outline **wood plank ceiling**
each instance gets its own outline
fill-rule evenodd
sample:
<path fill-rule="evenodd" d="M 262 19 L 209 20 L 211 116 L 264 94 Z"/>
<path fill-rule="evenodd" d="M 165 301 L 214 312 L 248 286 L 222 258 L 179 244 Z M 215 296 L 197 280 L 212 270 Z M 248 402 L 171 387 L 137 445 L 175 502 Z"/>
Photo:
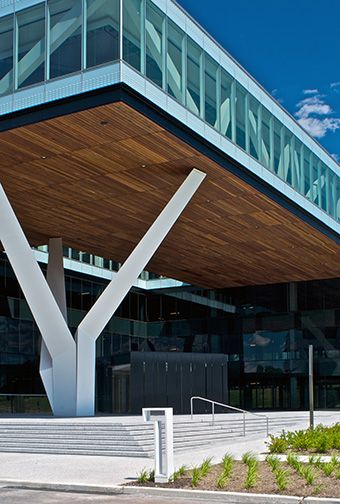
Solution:
<path fill-rule="evenodd" d="M 118 261 L 123 262 L 189 172 L 194 167 L 206 172 L 208 176 L 193 199 L 148 266 L 150 271 L 205 287 L 223 287 L 340 277 L 340 246 L 274 202 L 124 103 L 119 102 L 3 132 L 0 136 L 0 180 L 32 245 L 46 244 L 50 237 L 62 236 L 65 245 Z"/>

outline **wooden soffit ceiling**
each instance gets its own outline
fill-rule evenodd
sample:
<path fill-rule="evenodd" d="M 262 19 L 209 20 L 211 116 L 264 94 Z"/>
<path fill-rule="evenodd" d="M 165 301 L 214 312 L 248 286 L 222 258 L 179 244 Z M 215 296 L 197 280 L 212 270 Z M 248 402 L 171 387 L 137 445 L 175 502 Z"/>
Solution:
<path fill-rule="evenodd" d="M 340 277 L 340 248 L 334 241 L 228 171 L 125 103 L 117 102 L 10 130 L 0 133 L 0 166 L 1 182 L 32 245 L 47 244 L 49 237 L 63 237 L 64 245 L 118 261 L 123 262 L 191 170 L 197 168 L 207 173 L 206 179 L 149 264 L 148 269 L 153 272 L 205 287 L 226 287 Z"/>

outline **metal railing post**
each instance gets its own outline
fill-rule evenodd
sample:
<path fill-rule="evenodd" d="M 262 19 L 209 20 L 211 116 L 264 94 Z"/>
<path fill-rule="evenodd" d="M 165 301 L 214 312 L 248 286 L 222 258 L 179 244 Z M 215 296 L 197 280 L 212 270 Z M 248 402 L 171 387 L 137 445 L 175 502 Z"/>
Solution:
<path fill-rule="evenodd" d="M 191 405 L 191 420 L 193 420 L 193 398 L 194 400 L 193 396 L 190 401 Z"/>
<path fill-rule="evenodd" d="M 270 418 L 266 417 L 266 424 L 267 436 L 268 438 L 269 432 L 269 419 Z"/>
<path fill-rule="evenodd" d="M 245 412 L 243 412 L 243 435 L 245 438 L 246 434 L 246 425 L 245 420 L 246 422 L 245 417 Z"/>
<path fill-rule="evenodd" d="M 212 402 L 212 425 L 214 425 L 215 413 L 215 404 L 216 403 Z"/>

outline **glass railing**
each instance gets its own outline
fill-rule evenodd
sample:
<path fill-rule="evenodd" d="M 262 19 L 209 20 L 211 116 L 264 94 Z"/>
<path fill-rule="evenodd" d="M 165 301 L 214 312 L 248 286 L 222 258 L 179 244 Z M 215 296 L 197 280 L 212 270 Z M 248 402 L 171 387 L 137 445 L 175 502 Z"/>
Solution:
<path fill-rule="evenodd" d="M 333 218 L 340 221 L 340 169 L 329 157 L 329 166 L 325 161 L 327 154 L 323 155 L 322 159 L 233 77 L 227 69 L 213 58 L 151 0 L 48 0 L 0 19 L 0 95 L 5 95 L 27 87 L 103 65 L 118 60 L 123 60 L 131 67 L 142 74 L 169 95 L 255 159 L 263 166 Z M 311 139 L 308 144 L 317 146 L 316 150 L 320 152 L 320 146 Z M 120 11 L 123 17 L 120 21 Z"/>

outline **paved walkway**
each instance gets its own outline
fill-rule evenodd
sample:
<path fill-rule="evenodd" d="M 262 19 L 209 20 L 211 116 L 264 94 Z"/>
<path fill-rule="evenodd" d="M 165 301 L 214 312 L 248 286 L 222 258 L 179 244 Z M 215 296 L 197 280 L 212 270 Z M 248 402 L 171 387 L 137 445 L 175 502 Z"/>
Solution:
<path fill-rule="evenodd" d="M 99 485 L 107 486 L 123 484 L 136 478 L 137 474 L 144 468 L 151 469 L 153 465 L 153 460 L 148 458 L 108 457 L 69 455 L 26 454 L 0 453 L 0 484 L 4 481 L 18 481 L 60 484 Z M 251 450 L 261 454 L 265 452 L 265 436 L 258 433 L 244 438 L 227 439 L 225 443 L 201 447 L 201 448 L 175 454 L 175 468 L 183 464 L 190 466 L 201 463 L 203 458 L 212 456 L 217 464 L 226 452 L 232 453 L 235 457 L 240 458 L 244 452 Z M 282 418 L 282 424 L 281 431 L 285 426 L 285 420 L 296 416 L 300 421 L 290 428 L 304 428 L 308 426 L 308 413 L 297 412 L 267 413 L 272 418 Z M 324 411 L 316 413 L 316 423 L 323 423 L 329 425 L 340 420 L 340 412 L 328 412 Z M 117 421 L 131 423 L 131 417 L 99 417 L 95 421 Z M 63 420 L 57 419 L 51 419 L 57 422 Z"/>

